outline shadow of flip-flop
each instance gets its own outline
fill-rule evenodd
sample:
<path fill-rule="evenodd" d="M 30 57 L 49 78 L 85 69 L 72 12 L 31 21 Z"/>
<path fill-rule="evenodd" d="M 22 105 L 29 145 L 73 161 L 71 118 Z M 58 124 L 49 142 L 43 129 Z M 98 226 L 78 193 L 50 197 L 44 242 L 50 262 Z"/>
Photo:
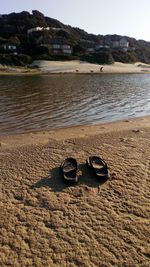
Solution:
<path fill-rule="evenodd" d="M 41 179 L 31 186 L 31 189 L 46 187 L 49 187 L 52 191 L 56 192 L 60 192 L 64 190 L 66 187 L 71 186 L 75 186 L 74 184 L 69 185 L 65 183 L 60 167 L 56 167 L 52 169 L 51 168 L 49 176 L 45 177 Z M 98 187 L 103 184 L 107 181 L 107 179 L 106 177 L 102 177 L 100 178 L 95 176 L 95 175 L 91 169 L 85 164 L 82 164 L 78 165 L 78 168 L 81 173 L 79 176 L 79 184 L 83 184 L 88 186 L 91 187 Z"/>
<path fill-rule="evenodd" d="M 59 192 L 66 188 L 66 184 L 64 183 L 60 168 L 61 167 L 56 167 L 50 170 L 50 175 L 41 179 L 31 186 L 31 189 L 44 187 L 48 187 L 55 192 Z"/>

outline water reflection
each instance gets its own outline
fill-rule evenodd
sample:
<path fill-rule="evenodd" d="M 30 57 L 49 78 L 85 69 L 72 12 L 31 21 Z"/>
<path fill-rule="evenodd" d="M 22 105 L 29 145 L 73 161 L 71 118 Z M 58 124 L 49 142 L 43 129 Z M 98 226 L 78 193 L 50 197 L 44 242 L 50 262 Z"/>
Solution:
<path fill-rule="evenodd" d="M 103 121 L 111 121 L 126 118 L 130 116 L 140 116 L 150 114 L 150 76 L 147 74 L 135 75 L 73 75 L 33 76 L 0 76 L 0 134 L 18 133 L 28 131 L 73 125 L 88 123 L 97 123 Z"/>

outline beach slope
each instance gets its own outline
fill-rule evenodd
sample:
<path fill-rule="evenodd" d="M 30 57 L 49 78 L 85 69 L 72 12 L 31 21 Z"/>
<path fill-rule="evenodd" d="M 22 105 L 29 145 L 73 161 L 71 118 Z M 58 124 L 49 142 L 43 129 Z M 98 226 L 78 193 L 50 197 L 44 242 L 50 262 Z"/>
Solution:
<path fill-rule="evenodd" d="M 150 150 L 150 116 L 146 117 L 99 125 L 83 126 L 43 132 L 0 137 L 0 161 L 1 183 L 0 221 L 1 227 L 1 242 L 0 265 L 4 267 L 9 266 L 87 266 L 119 267 L 123 266 L 134 267 L 138 266 L 149 267 L 150 263 L 150 237 L 149 233 L 150 225 Z M 69 156 L 73 156 L 78 160 L 80 183 L 76 186 L 66 186 L 62 179 L 59 167 L 62 161 Z M 99 181 L 85 165 L 85 159 L 91 155 L 99 155 L 107 162 L 110 172 L 110 179 Z"/>

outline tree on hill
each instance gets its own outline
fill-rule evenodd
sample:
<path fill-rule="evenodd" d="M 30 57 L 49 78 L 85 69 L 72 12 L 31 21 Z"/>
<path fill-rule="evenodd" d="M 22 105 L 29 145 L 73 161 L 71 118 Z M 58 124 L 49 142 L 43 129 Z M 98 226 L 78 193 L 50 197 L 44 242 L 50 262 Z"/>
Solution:
<path fill-rule="evenodd" d="M 18 37 L 16 36 L 12 36 L 8 39 L 8 43 L 16 45 L 20 45 L 20 41 Z"/>

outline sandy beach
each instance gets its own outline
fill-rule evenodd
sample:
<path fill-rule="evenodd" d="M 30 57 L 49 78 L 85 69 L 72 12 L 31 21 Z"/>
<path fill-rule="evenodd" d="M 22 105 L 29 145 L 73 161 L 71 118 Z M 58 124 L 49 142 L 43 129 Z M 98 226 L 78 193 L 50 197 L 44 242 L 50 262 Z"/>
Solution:
<path fill-rule="evenodd" d="M 116 62 L 113 64 L 109 65 L 105 65 L 93 64 L 81 61 L 76 60 L 70 61 L 55 61 L 37 60 L 39 61 L 35 61 L 31 64 L 30 68 L 24 67 L 22 67 L 0 66 L 0 75 L 9 74 L 51 74 L 58 73 L 56 74 L 73 73 L 79 74 L 94 73 L 100 74 L 105 73 L 103 74 L 112 73 L 150 73 L 150 65 L 138 62 L 137 62 L 133 64 Z M 102 72 L 99 71 L 102 66 L 103 68 Z"/>
<path fill-rule="evenodd" d="M 93 64 L 85 62 L 75 60 L 73 61 L 68 61 L 64 62 L 58 61 L 35 61 L 33 65 L 40 67 L 42 71 L 47 71 L 51 73 L 61 73 L 59 72 L 68 73 L 134 73 L 149 72 L 150 70 L 150 65 L 138 62 L 134 64 L 132 64 L 116 62 L 113 64 L 109 65 L 105 65 Z M 102 72 L 100 72 L 101 67 L 103 67 Z"/>
<path fill-rule="evenodd" d="M 150 267 L 150 237 L 149 233 L 150 225 L 150 129 L 150 116 L 138 118 L 106 124 L 81 126 L 34 133 L 0 137 L 0 160 L 1 182 L 1 214 L 0 218 L 1 230 L 1 243 L 0 266 L 24 267 L 29 266 L 72 267 L 79 266 L 92 267 L 96 266 L 105 267 Z M 60 174 L 60 164 L 67 156 L 72 156 L 77 159 L 79 170 L 79 185 L 66 187 Z M 97 179 L 85 165 L 85 160 L 91 155 L 99 155 L 107 162 L 111 177 L 106 181 Z"/>

